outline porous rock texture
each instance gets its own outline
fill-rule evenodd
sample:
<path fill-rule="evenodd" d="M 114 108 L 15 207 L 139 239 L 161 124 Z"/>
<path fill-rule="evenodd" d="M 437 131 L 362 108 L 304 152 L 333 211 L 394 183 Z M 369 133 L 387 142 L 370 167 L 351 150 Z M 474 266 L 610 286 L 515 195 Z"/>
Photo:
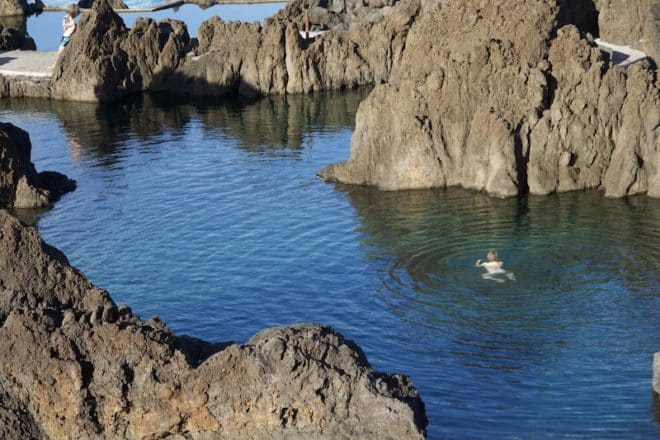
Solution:
<path fill-rule="evenodd" d="M 64 100 L 95 101 L 110 101 L 119 99 L 128 94 L 147 90 L 207 96 L 212 95 L 235 94 L 250 96 L 343 89 L 387 80 L 394 66 L 401 57 L 408 30 L 420 11 L 420 0 L 400 0 L 380 14 L 378 22 L 363 17 L 347 31 L 336 31 L 308 40 L 301 38 L 299 25 L 285 16 L 295 13 L 297 4 L 290 5 L 282 15 L 266 20 L 263 26 L 257 23 L 225 22 L 216 16 L 200 25 L 196 44 L 192 45 L 185 24 L 174 20 L 158 21 L 139 19 L 129 31 L 125 26 L 122 19 L 113 12 L 106 0 L 97 0 L 91 11 L 81 18 L 77 30 L 54 71 L 52 89 L 45 92 L 52 98 Z M 21 92 L 8 90 L 5 95 L 17 96 Z"/>
<path fill-rule="evenodd" d="M 15 209 L 20 208 L 41 208 L 48 207 L 63 194 L 75 189 L 75 182 L 63 175 L 55 172 L 45 172 L 37 173 L 31 161 L 31 144 L 28 133 L 10 124 L 0 123 L 0 207 Z"/>
<path fill-rule="evenodd" d="M 340 439 L 357 438 L 412 439 L 423 438 L 425 422 L 423 404 L 407 377 L 374 373 L 359 348 L 327 327 L 309 324 L 264 330 L 242 345 L 209 343 L 192 338 L 175 336 L 157 317 L 143 323 L 128 307 L 115 305 L 106 292 L 90 284 L 81 273 L 70 267 L 64 254 L 42 242 L 37 231 L 20 223 L 5 211 L 0 209 L 0 438 L 79 439 L 229 438 L 236 439 Z"/>
<path fill-rule="evenodd" d="M 113 11 L 107 0 L 97 0 L 90 11 L 81 18 L 68 46 L 60 58 L 53 74 L 51 97 L 55 99 L 86 101 L 113 101 L 132 93 L 149 90 L 154 80 L 163 72 L 171 71 L 180 61 L 190 40 L 186 27 L 182 22 L 175 20 L 165 20 L 158 22 L 151 19 L 138 19 L 130 30 L 126 28 L 122 18 Z"/>
<path fill-rule="evenodd" d="M 324 179 L 344 183 L 372 185 L 389 190 L 459 185 L 499 196 L 512 196 L 529 192 L 539 194 L 576 189 L 601 188 L 610 196 L 622 196 L 646 192 L 660 198 L 660 155 L 659 98 L 655 72 L 644 62 L 625 70 L 609 64 L 591 41 L 572 26 L 557 29 L 560 5 L 551 1 L 529 0 L 503 1 L 455 0 L 421 16 L 410 30 L 402 60 L 387 84 L 379 85 L 359 108 L 352 140 L 350 157 L 346 163 L 329 165 L 319 173 Z"/>
<path fill-rule="evenodd" d="M 645 28 L 652 4 L 659 2 L 656 0 L 593 0 L 598 10 L 599 31 L 600 37 L 609 42 L 617 44 L 634 44 L 645 36 Z"/>

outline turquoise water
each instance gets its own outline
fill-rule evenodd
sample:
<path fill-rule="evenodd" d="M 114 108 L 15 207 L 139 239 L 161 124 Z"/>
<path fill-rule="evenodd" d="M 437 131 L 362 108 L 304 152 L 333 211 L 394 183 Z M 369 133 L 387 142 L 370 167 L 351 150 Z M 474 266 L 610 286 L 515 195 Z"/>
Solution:
<path fill-rule="evenodd" d="M 47 241 L 61 249 L 95 283 L 109 290 L 116 302 L 129 304 L 142 317 L 161 315 L 175 331 L 215 341 L 244 341 L 262 327 L 304 321 L 327 323 L 362 346 L 375 369 L 411 375 L 427 406 L 430 438 L 654 438 L 660 436 L 660 411 L 651 399 L 651 357 L 660 347 L 660 201 L 641 197 L 612 201 L 595 192 L 501 200 L 459 189 L 428 191 L 386 192 L 325 184 L 314 176 L 323 165 L 347 158 L 356 108 L 366 91 L 325 95 L 269 98 L 246 104 L 235 101 L 184 101 L 155 94 L 110 106 L 23 100 L 0 101 L 0 118 L 31 131 L 34 161 L 39 170 L 56 169 L 76 179 L 80 187 L 39 218 L 38 226 Z M 494 247 L 517 280 L 485 281 L 474 262 Z"/>
<path fill-rule="evenodd" d="M 194 5 L 184 5 L 178 8 L 149 13 L 120 13 L 127 27 L 131 28 L 139 17 L 146 17 L 158 20 L 169 18 L 180 20 L 186 23 L 190 36 L 194 38 L 201 23 L 213 16 L 218 16 L 227 22 L 236 20 L 250 22 L 257 21 L 262 22 L 284 7 L 285 3 L 269 3 L 267 4 L 241 5 L 217 5 L 204 9 Z M 3 20 L 13 20 L 9 18 L 0 18 L 0 25 L 15 27 L 22 27 L 35 41 L 38 51 L 55 51 L 58 47 L 62 31 L 62 22 L 63 12 L 45 12 L 38 15 L 29 17 L 27 22 L 21 26 L 11 22 L 4 23 Z"/>

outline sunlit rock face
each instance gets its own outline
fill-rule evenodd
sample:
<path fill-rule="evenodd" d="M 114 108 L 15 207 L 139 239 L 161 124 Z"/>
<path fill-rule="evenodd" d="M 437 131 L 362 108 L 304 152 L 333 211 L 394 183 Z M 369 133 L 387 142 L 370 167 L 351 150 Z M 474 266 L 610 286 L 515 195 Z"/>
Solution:
<path fill-rule="evenodd" d="M 332 165 L 319 172 L 324 179 L 346 183 L 371 185 L 388 190 L 437 187 L 458 185 L 498 196 L 510 196 L 527 193 L 540 194 L 588 188 L 602 189 L 609 197 L 643 193 L 659 197 L 659 129 L 657 125 L 659 101 L 655 74 L 646 62 L 625 69 L 610 65 L 589 38 L 572 26 L 557 29 L 560 4 L 530 0 L 489 2 L 486 6 L 475 0 L 456 0 L 420 17 L 410 30 L 401 64 L 394 72 L 389 83 L 378 86 L 358 110 L 349 160 L 345 163 Z"/>
<path fill-rule="evenodd" d="M 6 211 L 0 209 L 0 438 L 52 438 L 139 439 L 178 436 L 195 439 L 220 438 L 255 439 L 282 438 L 311 438 L 350 439 L 354 438 L 423 439 L 426 422 L 423 403 L 408 377 L 374 372 L 360 348 L 329 328 L 312 324 L 266 329 L 241 346 L 230 343 L 214 344 L 188 337 L 176 337 L 158 317 L 143 322 L 125 306 L 117 306 L 104 291 L 89 283 L 82 274 L 70 266 L 64 254 L 44 243 L 36 229 L 23 225 Z"/>

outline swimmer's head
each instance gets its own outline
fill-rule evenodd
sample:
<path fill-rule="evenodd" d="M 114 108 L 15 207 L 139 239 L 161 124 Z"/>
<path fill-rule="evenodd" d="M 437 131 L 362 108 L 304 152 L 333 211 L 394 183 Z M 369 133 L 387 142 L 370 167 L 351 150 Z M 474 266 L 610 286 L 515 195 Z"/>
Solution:
<path fill-rule="evenodd" d="M 498 261 L 498 255 L 496 250 L 491 250 L 493 251 L 489 251 L 487 255 L 487 261 L 489 262 L 493 262 Z"/>

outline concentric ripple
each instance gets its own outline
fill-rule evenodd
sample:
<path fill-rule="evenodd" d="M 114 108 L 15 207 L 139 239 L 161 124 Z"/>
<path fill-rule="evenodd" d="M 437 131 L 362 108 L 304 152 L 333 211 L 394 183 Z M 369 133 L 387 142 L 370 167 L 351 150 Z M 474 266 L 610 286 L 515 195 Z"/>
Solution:
<path fill-rule="evenodd" d="M 243 341 L 264 327 L 311 320 L 332 325 L 361 346 L 376 369 L 409 374 L 422 395 L 429 419 L 429 438 L 651 438 L 660 436 L 660 411 L 651 399 L 651 355 L 660 349 L 660 201 L 644 197 L 610 201 L 597 192 L 502 200 L 463 190 L 386 192 L 325 184 L 314 176 L 321 167 L 347 158 L 355 112 L 364 92 L 273 98 L 247 103 L 232 101 L 177 102 L 157 94 L 110 106 L 23 100 L 0 100 L 0 118 L 31 131 L 35 167 L 61 171 L 78 180 L 78 189 L 38 218 L 38 226 L 47 241 L 61 249 L 95 283 L 109 290 L 116 302 L 129 304 L 143 318 L 158 314 L 177 332 L 216 341 Z M 496 248 L 513 278 L 484 279 L 474 262 Z"/>

